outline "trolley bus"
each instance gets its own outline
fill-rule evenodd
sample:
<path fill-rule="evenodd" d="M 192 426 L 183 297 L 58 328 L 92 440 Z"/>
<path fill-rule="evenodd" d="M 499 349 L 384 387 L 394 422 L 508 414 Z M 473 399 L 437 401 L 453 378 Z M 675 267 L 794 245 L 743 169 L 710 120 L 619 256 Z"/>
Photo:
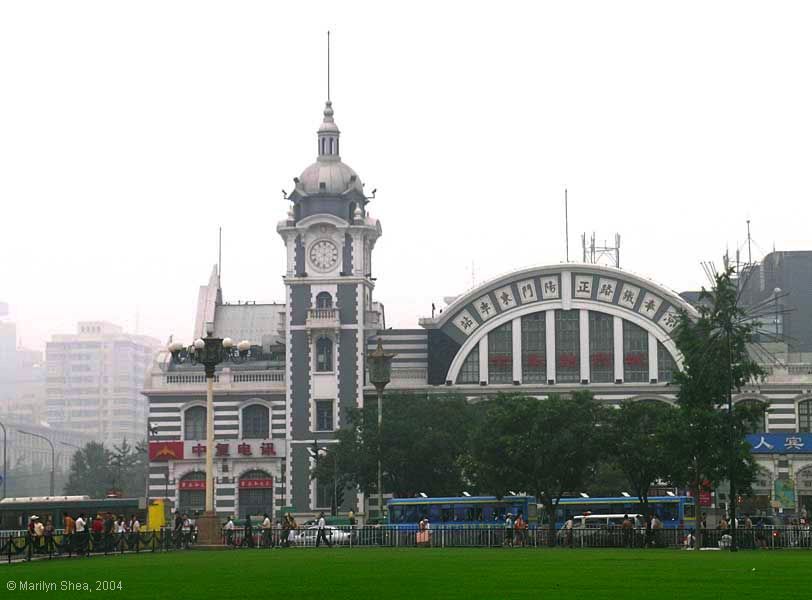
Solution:
<path fill-rule="evenodd" d="M 81 513 L 92 515 L 110 513 L 127 517 L 136 514 L 142 523 L 146 522 L 147 507 L 145 498 L 114 498 L 92 499 L 88 496 L 49 496 L 44 497 L 29 497 L 7 498 L 0 500 L 0 530 L 7 531 L 14 531 L 25 530 L 32 515 L 36 515 L 44 519 L 50 517 L 56 529 L 62 529 L 64 525 L 63 516 L 64 511 L 74 517 Z"/>
<path fill-rule="evenodd" d="M 637 497 L 605 497 L 587 498 L 579 497 L 577 498 L 561 498 L 556 511 L 556 527 L 559 528 L 571 517 L 587 515 L 622 514 L 643 514 L 643 508 Z M 696 507 L 694 498 L 686 496 L 655 496 L 649 498 L 648 513 L 655 513 L 661 521 L 664 528 L 674 529 L 679 528 L 696 528 Z M 541 505 L 538 512 L 542 519 L 546 519 L 546 513 Z M 642 518 L 648 518 L 648 514 L 644 514 Z"/>
<path fill-rule="evenodd" d="M 537 519 L 536 497 L 520 495 L 500 497 L 492 496 L 483 496 L 398 498 L 389 500 L 387 504 L 389 526 L 401 529 L 417 529 L 418 521 L 427 516 L 431 523 L 444 527 L 464 527 L 501 524 L 508 512 L 515 516 L 521 513 L 528 523 L 533 524 Z"/>

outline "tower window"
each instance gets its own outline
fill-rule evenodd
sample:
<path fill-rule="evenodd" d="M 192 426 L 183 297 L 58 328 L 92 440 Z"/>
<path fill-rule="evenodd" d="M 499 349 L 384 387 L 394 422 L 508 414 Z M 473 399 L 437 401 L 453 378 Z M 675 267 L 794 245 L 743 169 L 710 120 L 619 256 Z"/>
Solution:
<path fill-rule="evenodd" d="M 316 297 L 316 308 L 321 309 L 329 309 L 333 307 L 332 298 L 331 294 L 328 292 L 320 292 Z"/>
<path fill-rule="evenodd" d="M 316 372 L 329 372 L 333 370 L 333 344 L 332 340 L 326 337 L 320 337 L 316 343 Z"/>

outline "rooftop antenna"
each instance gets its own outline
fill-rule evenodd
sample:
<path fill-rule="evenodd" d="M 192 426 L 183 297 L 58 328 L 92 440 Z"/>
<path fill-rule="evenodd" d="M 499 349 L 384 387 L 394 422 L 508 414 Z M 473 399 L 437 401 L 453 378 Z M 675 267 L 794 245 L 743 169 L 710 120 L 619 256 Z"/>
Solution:
<path fill-rule="evenodd" d="M 750 219 L 747 219 L 746 224 L 747 222 L 747 231 L 748 253 L 748 265 L 752 265 L 751 239 L 750 228 Z"/>
<path fill-rule="evenodd" d="M 218 267 L 217 271 L 218 277 L 218 284 L 221 277 L 222 253 L 222 226 L 220 226 L 218 236 Z"/>
<path fill-rule="evenodd" d="M 569 263 L 569 252 L 568 229 L 568 191 L 565 185 L 565 234 L 566 256 L 566 262 Z"/>

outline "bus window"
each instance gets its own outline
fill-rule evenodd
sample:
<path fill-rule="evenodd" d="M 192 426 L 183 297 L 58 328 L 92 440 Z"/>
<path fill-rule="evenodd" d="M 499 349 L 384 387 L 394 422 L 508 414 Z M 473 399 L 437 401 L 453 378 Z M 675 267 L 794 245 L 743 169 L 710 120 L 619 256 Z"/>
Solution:
<path fill-rule="evenodd" d="M 687 502 L 683 505 L 684 515 L 684 519 L 692 519 L 696 517 L 695 504 L 691 502 Z"/>
<path fill-rule="evenodd" d="M 443 505 L 439 508 L 441 508 L 441 520 L 443 523 L 450 522 L 454 521 L 454 510 L 452 505 Z"/>
<path fill-rule="evenodd" d="M 428 505 L 429 520 L 436 523 L 441 522 L 441 511 L 440 506 L 436 504 Z"/>

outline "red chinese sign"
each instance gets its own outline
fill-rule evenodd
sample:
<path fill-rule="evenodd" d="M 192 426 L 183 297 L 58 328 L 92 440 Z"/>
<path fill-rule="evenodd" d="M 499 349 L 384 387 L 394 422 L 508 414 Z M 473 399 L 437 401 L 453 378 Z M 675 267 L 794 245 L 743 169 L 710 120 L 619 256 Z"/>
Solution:
<path fill-rule="evenodd" d="M 174 442 L 149 442 L 149 461 L 164 461 L 182 459 L 184 458 L 184 447 L 183 442 L 176 441 Z"/>
<path fill-rule="evenodd" d="M 558 366 L 564 368 L 574 368 L 578 366 L 578 358 L 576 354 L 572 353 L 561 353 L 558 358 Z"/>
<path fill-rule="evenodd" d="M 274 483 L 274 478 L 268 478 L 266 479 L 243 479 L 239 481 L 239 489 L 273 489 Z"/>
<path fill-rule="evenodd" d="M 206 490 L 206 480 L 181 480 L 179 483 L 179 490 Z"/>

